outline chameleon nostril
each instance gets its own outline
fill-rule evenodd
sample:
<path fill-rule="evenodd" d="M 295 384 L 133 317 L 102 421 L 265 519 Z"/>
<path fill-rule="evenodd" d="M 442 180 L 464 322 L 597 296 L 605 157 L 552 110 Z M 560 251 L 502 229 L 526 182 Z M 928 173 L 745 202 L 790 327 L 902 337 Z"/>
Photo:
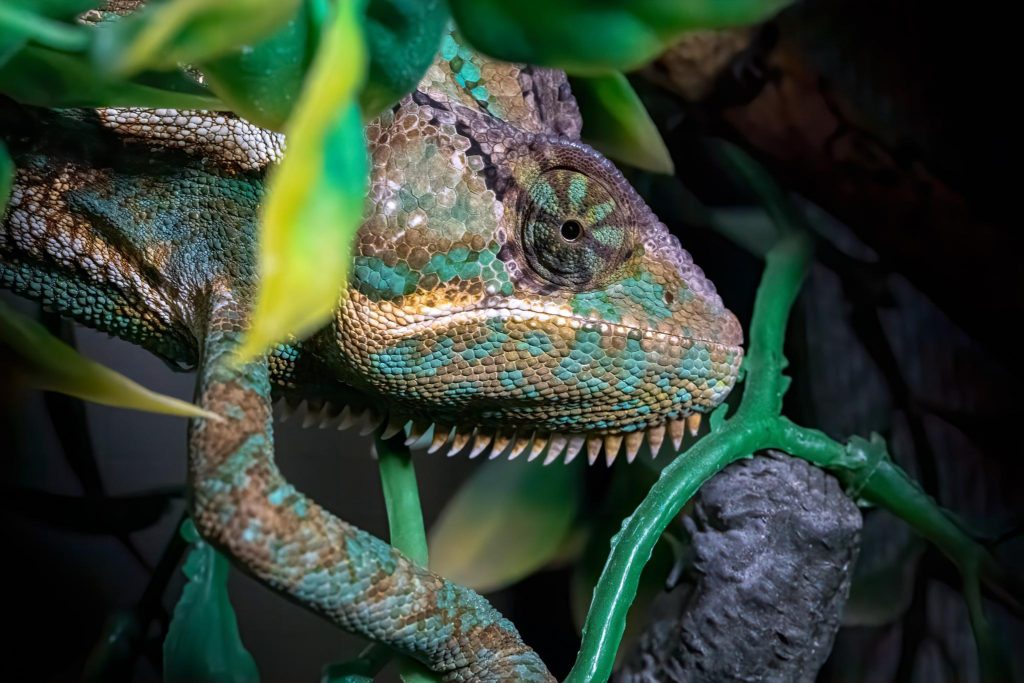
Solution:
<path fill-rule="evenodd" d="M 674 301 L 674 295 L 669 291 L 665 291 L 663 297 L 666 305 L 671 305 Z"/>

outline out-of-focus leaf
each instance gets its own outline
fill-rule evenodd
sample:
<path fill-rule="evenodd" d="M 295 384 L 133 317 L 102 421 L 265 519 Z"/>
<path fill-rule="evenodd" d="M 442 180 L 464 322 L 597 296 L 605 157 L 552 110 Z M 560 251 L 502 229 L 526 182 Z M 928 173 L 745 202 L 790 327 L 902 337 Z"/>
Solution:
<path fill-rule="evenodd" d="M 288 127 L 288 149 L 282 163 L 272 171 L 268 183 L 268 197 L 263 205 L 260 245 L 260 280 L 251 327 L 237 356 L 242 360 L 258 355 L 269 346 L 292 335 L 303 337 L 328 321 L 339 300 L 351 258 L 352 242 L 361 222 L 368 170 L 362 123 L 356 97 L 365 72 L 366 63 L 360 23 L 361 7 L 355 2 L 338 3 Z"/>
<path fill-rule="evenodd" d="M 219 416 L 208 412 L 193 404 L 151 391 L 120 374 L 80 355 L 72 348 L 54 337 L 40 324 L 18 314 L 6 304 L 0 302 L 0 344 L 13 354 L 13 366 L 24 375 L 29 383 L 41 389 L 61 392 L 87 400 L 113 406 L 166 414 L 222 420 Z"/>
<path fill-rule="evenodd" d="M 579 461 L 566 466 L 546 467 L 520 459 L 512 462 L 499 459 L 487 463 L 458 491 L 442 512 L 430 533 L 430 565 L 432 570 L 453 581 L 481 592 L 494 591 L 516 582 L 548 564 L 560 549 L 574 522 L 581 495 L 582 475 Z"/>
<path fill-rule="evenodd" d="M 164 682 L 169 683 L 257 683 L 260 677 L 255 662 L 242 643 L 227 587 L 229 565 L 227 559 L 199 538 L 193 523 L 189 520 L 182 525 L 182 535 L 194 546 L 185 563 L 183 570 L 188 579 L 176 607 L 164 644 Z"/>
<path fill-rule="evenodd" d="M 74 22 L 78 15 L 98 5 L 97 0 L 4 0 L 3 4 L 28 10 L 37 15 L 66 22 Z"/>
<path fill-rule="evenodd" d="M 371 118 L 409 92 L 418 84 L 437 53 L 449 15 L 446 3 L 441 0 L 369 0 L 364 27 L 370 59 L 367 82 L 360 97 L 364 118 Z"/>
<path fill-rule="evenodd" d="M 14 174 L 14 165 L 4 143 L 0 140 L 0 218 L 4 215 L 11 192 Z"/>
<path fill-rule="evenodd" d="M 211 89 L 237 113 L 257 125 L 278 130 L 282 130 L 301 91 L 304 78 L 316 45 L 316 29 L 310 17 L 307 4 L 303 3 L 297 12 L 279 30 L 255 45 L 238 48 L 220 57 L 203 62 L 199 66 Z"/>
<path fill-rule="evenodd" d="M 120 683 L 132 680 L 133 669 L 138 657 L 137 647 L 139 643 L 141 629 L 135 614 L 131 611 L 118 611 L 108 618 L 83 668 L 82 683 Z"/>
<path fill-rule="evenodd" d="M 688 30 L 753 24 L 769 17 L 793 0 L 605 0 L 598 2 L 591 0 L 449 0 L 449 6 L 461 33 L 471 44 L 488 54 L 510 62 L 523 62 L 565 69 L 569 73 L 584 75 L 633 70 L 652 60 Z"/>
<path fill-rule="evenodd" d="M 918 573 L 921 558 L 927 548 L 927 543 L 900 521 L 885 511 L 875 511 L 865 517 L 862 531 L 861 550 L 853 576 L 849 596 L 843 611 L 843 626 L 875 627 L 891 623 L 903 615 L 911 603 L 915 581 L 920 580 Z"/>
<path fill-rule="evenodd" d="M 135 81 L 126 81 L 100 74 L 86 57 L 31 45 L 23 48 L 0 67 L 0 92 L 21 103 L 37 106 L 60 108 L 73 107 L 128 106 L 153 108 L 204 109 L 212 110 L 223 109 L 223 104 L 214 97 L 200 93 L 195 84 L 189 84 L 181 74 L 168 74 L 154 81 L 159 82 L 160 88 L 141 81 L 148 80 L 145 74 Z"/>
<path fill-rule="evenodd" d="M 623 73 L 616 72 L 605 75 L 572 78 L 572 89 L 579 106 L 584 124 L 582 134 L 583 139 L 609 157 L 644 170 L 671 175 L 675 174 L 672 159 L 658 130 L 640 99 Z"/>
<path fill-rule="evenodd" d="M 80 0 L 76 3 L 61 3 L 45 2 L 36 7 L 22 2 L 12 2 L 8 0 L 0 4 L 0 37 L 0 45 L 11 42 L 11 37 L 21 37 L 55 49 L 74 50 L 84 49 L 88 44 L 88 33 L 84 28 L 54 20 L 50 13 L 60 15 L 64 5 L 82 5 Z"/>
<path fill-rule="evenodd" d="M 150 2 L 141 10 L 119 20 L 107 22 L 97 27 L 93 49 L 95 62 L 102 68 L 123 76 L 134 74 L 147 69 L 174 69 L 183 64 L 199 63 L 228 53 L 239 47 L 261 40 L 279 28 L 296 13 L 300 0 L 278 0 L 274 3 L 263 0 L 167 0 L 163 2 Z"/>

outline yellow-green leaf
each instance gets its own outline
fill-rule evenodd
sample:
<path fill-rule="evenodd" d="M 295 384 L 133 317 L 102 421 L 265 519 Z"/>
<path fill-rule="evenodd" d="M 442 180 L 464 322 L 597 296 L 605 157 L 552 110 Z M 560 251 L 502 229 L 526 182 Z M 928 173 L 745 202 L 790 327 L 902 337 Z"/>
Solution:
<path fill-rule="evenodd" d="M 579 105 L 583 121 L 582 138 L 609 157 L 644 170 L 670 175 L 674 174 L 674 167 L 671 157 L 659 132 L 639 97 L 624 74 L 619 71 L 608 74 L 590 77 L 574 77 L 571 82 L 573 92 Z"/>
<path fill-rule="evenodd" d="M 339 302 L 351 257 L 352 242 L 361 222 L 368 171 L 361 119 L 356 98 L 365 73 L 366 59 L 360 24 L 361 4 L 350 0 L 338 4 L 307 78 L 306 85 L 288 125 L 287 152 L 280 166 L 271 172 L 268 182 L 268 196 L 263 206 L 260 240 L 260 280 L 251 327 L 237 356 L 242 360 L 254 357 L 273 344 L 292 336 L 303 337 L 326 323 Z"/>
<path fill-rule="evenodd" d="M 448 579 L 481 592 L 494 591 L 520 580 L 548 564 L 557 555 L 573 525 L 582 491 L 582 474 L 579 461 L 567 466 L 559 465 L 544 467 L 538 462 L 529 463 L 523 458 L 515 461 L 496 460 L 486 463 L 456 494 L 442 512 L 430 533 L 429 552 L 431 569 Z"/>
<path fill-rule="evenodd" d="M 183 64 L 191 64 L 214 58 L 269 35 L 295 14 L 300 0 L 168 0 L 163 2 L 151 2 L 142 9 L 123 19 L 107 22 L 97 28 L 94 55 L 100 66 L 122 76 L 134 74 L 147 69 L 174 69 Z"/>
<path fill-rule="evenodd" d="M 202 417 L 219 420 L 223 419 L 190 403 L 151 391 L 122 375 L 82 356 L 74 349 L 53 336 L 41 325 L 18 314 L 4 303 L 0 301 L 0 346 L 6 347 L 8 355 L 13 353 L 14 369 L 24 375 L 30 384 L 42 389 L 68 394 L 86 400 L 123 408 L 190 417 Z"/>

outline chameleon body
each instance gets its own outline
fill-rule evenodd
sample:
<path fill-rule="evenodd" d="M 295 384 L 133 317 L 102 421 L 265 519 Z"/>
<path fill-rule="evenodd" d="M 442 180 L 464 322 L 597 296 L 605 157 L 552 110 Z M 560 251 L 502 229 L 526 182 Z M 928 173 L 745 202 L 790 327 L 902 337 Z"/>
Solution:
<path fill-rule="evenodd" d="M 656 454 L 667 434 L 677 445 L 687 421 L 719 404 L 733 385 L 742 355 L 740 327 L 704 275 L 609 161 L 578 141 L 581 122 L 564 73 L 486 60 L 448 36 L 418 89 L 365 127 L 373 174 L 350 275 L 332 323 L 305 341 L 281 345 L 259 361 L 237 369 L 228 360 L 244 333 L 254 293 L 256 225 L 265 169 L 281 155 L 283 139 L 232 117 L 200 112 L 117 110 L 51 113 L 2 104 L 4 135 L 18 167 L 12 199 L 0 233 L 0 284 L 95 327 L 144 346 L 178 368 L 198 367 L 198 402 L 224 421 L 194 421 L 190 427 L 189 472 L 192 514 L 201 533 L 259 580 L 343 627 L 413 656 L 451 681 L 553 680 L 510 623 L 479 596 L 416 565 L 386 544 L 325 511 L 286 482 L 273 460 L 272 402 L 306 403 L 307 421 L 351 425 L 359 419 L 389 436 L 400 431 L 429 450 L 554 459 L 634 457 L 644 445 Z"/>

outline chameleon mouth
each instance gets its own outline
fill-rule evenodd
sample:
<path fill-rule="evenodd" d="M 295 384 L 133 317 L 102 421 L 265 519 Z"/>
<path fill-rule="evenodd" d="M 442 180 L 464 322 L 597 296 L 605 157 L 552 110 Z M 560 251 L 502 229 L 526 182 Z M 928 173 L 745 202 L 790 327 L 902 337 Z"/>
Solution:
<path fill-rule="evenodd" d="M 278 402 L 280 422 L 301 417 L 303 427 L 335 428 L 339 430 L 357 429 L 359 434 L 368 435 L 378 430 L 384 439 L 404 434 L 406 446 L 432 454 L 444 454 L 450 457 L 466 454 L 471 459 L 486 456 L 489 460 L 503 457 L 512 460 L 524 455 L 529 462 L 540 458 L 545 466 L 560 460 L 567 465 L 585 451 L 589 464 L 594 464 L 603 453 L 606 464 L 610 466 L 623 453 L 630 464 L 645 448 L 654 458 L 671 444 L 674 453 L 680 452 L 686 434 L 696 438 L 702 419 L 700 412 L 671 417 L 659 424 L 625 433 L 571 433 L 549 432 L 532 428 L 499 428 L 487 426 L 454 425 L 412 418 L 394 412 L 389 416 L 373 407 L 358 408 L 351 404 L 341 407 L 330 402 L 309 401 L 291 402 L 284 400 Z"/>
<path fill-rule="evenodd" d="M 449 309 L 425 309 L 408 322 L 390 327 L 384 333 L 393 338 L 403 338 L 422 333 L 435 331 L 438 325 L 455 325 L 467 323 L 477 323 L 482 319 L 487 320 L 500 319 L 507 322 L 531 324 L 549 323 L 559 327 L 568 327 L 572 329 L 591 329 L 606 334 L 634 337 L 657 341 L 679 341 L 696 342 L 731 349 L 741 349 L 739 345 L 723 344 L 719 341 L 693 336 L 680 335 L 649 328 L 625 325 L 568 313 L 563 307 L 555 306 L 539 308 L 534 305 L 519 307 L 504 305 L 485 305 L 453 311 Z"/>

